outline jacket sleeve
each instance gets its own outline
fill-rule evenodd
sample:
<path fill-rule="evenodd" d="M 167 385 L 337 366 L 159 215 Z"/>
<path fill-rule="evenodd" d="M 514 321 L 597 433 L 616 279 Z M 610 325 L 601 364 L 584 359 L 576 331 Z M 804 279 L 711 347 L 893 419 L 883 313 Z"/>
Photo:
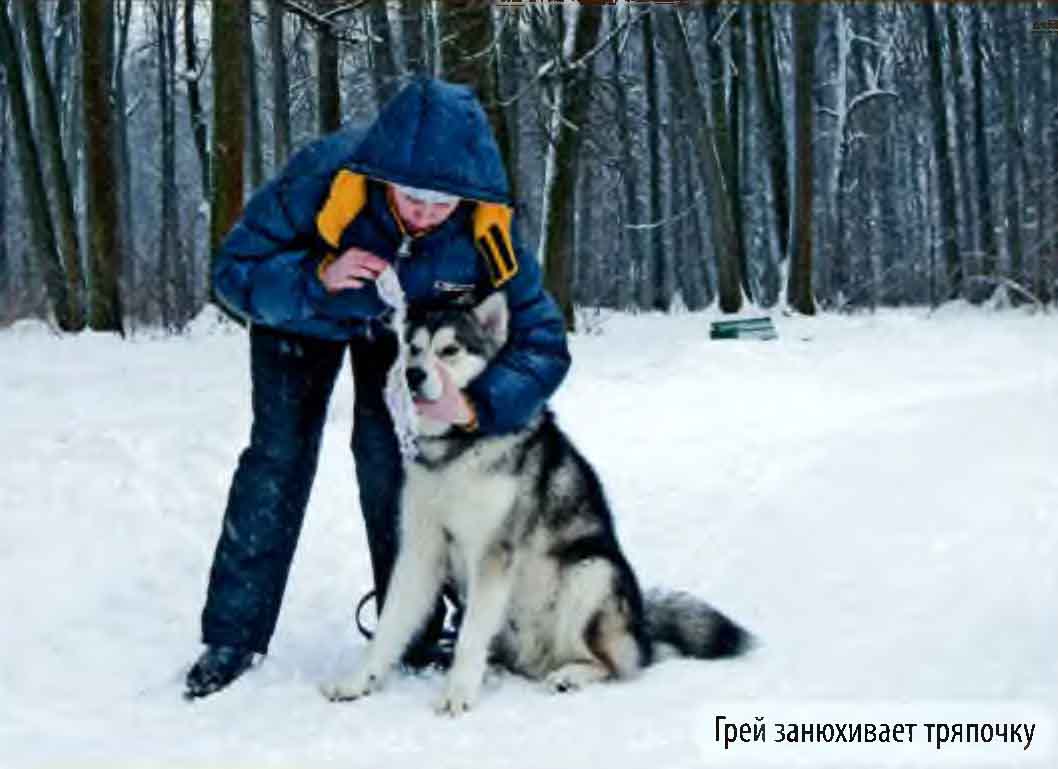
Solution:
<path fill-rule="evenodd" d="M 342 321 L 375 316 L 383 309 L 373 285 L 330 296 L 317 277 L 316 270 L 325 245 L 316 230 L 316 215 L 328 195 L 334 171 L 316 158 L 323 151 L 311 145 L 294 157 L 280 175 L 263 186 L 249 200 L 240 219 L 220 245 L 212 267 L 213 287 L 219 299 L 234 312 L 252 321 L 280 328 L 313 318 Z"/>
<path fill-rule="evenodd" d="M 484 433 L 501 433 L 515 431 L 526 425 L 543 407 L 565 377 L 571 362 L 567 344 L 564 319 L 558 305 L 543 288 L 539 265 L 534 257 L 519 247 L 519 271 L 504 288 L 509 308 L 508 342 L 485 371 L 470 384 L 467 391 L 477 411 L 479 430 Z"/>

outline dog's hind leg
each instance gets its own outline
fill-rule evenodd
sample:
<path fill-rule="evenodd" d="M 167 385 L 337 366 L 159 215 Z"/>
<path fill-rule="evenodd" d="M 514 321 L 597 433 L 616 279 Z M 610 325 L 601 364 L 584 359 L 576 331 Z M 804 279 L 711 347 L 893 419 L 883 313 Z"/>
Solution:
<path fill-rule="evenodd" d="M 444 568 L 444 535 L 421 523 L 415 530 L 405 531 L 407 544 L 399 550 L 376 633 L 367 650 L 364 663 L 352 677 L 321 688 L 322 693 L 329 699 L 336 701 L 357 699 L 381 688 L 387 675 L 432 611 L 443 580 Z"/>
<path fill-rule="evenodd" d="M 446 681 L 445 693 L 436 706 L 437 713 L 457 715 L 469 710 L 477 700 L 484 676 L 490 644 L 499 631 L 507 611 L 513 582 L 514 567 L 510 547 L 494 546 L 485 556 L 477 567 L 471 572 L 467 592 L 467 607 L 457 641 L 453 664 Z"/>
<path fill-rule="evenodd" d="M 614 597 L 607 601 L 594 622 L 587 632 L 587 643 L 593 654 L 616 678 L 629 678 L 637 674 L 644 664 L 642 649 L 631 631 L 628 617 L 623 610 L 621 598 Z"/>
<path fill-rule="evenodd" d="M 568 568 L 558 608 L 555 667 L 547 676 L 546 685 L 554 691 L 566 691 L 609 678 L 629 678 L 637 673 L 644 663 L 641 647 L 632 631 L 635 621 L 633 605 L 620 589 L 620 573 L 610 560 L 592 557 Z"/>

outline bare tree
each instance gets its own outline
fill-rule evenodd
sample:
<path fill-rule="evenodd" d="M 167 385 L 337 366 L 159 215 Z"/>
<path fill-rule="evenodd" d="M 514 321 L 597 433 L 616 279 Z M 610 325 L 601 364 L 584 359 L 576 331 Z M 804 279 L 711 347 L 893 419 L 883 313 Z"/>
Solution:
<path fill-rule="evenodd" d="M 212 167 L 211 253 L 215 253 L 222 239 L 235 223 L 243 207 L 244 185 L 243 167 L 245 134 L 243 45 L 246 32 L 242 3 L 249 0 L 233 0 L 212 4 L 213 84 L 214 89 Z"/>
<path fill-rule="evenodd" d="M 813 172 L 813 150 L 812 143 L 814 112 L 813 90 L 815 74 L 815 50 L 819 23 L 820 9 L 814 3 L 793 8 L 793 42 L 795 79 L 794 154 L 796 161 L 789 252 L 787 302 L 790 307 L 805 315 L 815 315 L 815 304 L 812 286 Z"/>
<path fill-rule="evenodd" d="M 113 64 L 113 94 L 116 112 L 121 118 L 116 123 L 119 169 L 118 183 L 119 189 L 122 248 L 125 257 L 122 265 L 126 312 L 134 316 L 138 310 L 137 301 L 143 292 L 139 291 L 137 264 L 134 251 L 134 238 L 132 195 L 133 163 L 129 135 L 129 122 L 127 118 L 129 110 L 125 65 L 129 46 L 130 36 L 129 32 L 133 10 L 132 0 L 114 0 L 113 6 L 118 26 L 118 41 Z"/>
<path fill-rule="evenodd" d="M 70 310 L 69 321 L 73 329 L 83 328 L 84 322 L 84 305 L 83 300 L 85 289 L 73 196 L 64 156 L 58 105 L 46 63 L 37 5 L 28 3 L 15 3 L 20 12 L 34 89 L 34 100 L 39 118 L 38 137 L 49 166 L 59 247 L 62 256 Z"/>
<path fill-rule="evenodd" d="M 644 69 L 644 88 L 646 99 L 647 147 L 648 154 L 647 171 L 648 186 L 647 215 L 650 226 L 648 232 L 648 258 L 644 263 L 645 268 L 639 276 L 639 305 L 667 313 L 671 302 L 671 291 L 667 290 L 666 275 L 671 258 L 663 245 L 661 221 L 662 217 L 662 192 L 661 129 L 662 119 L 659 103 L 660 79 L 657 72 L 658 65 L 652 15 L 646 14 L 642 22 Z"/>
<path fill-rule="evenodd" d="M 426 3 L 421 0 L 401 0 L 400 4 L 401 26 L 406 71 L 422 75 L 428 72 L 425 44 L 424 26 L 425 22 L 424 13 Z"/>
<path fill-rule="evenodd" d="M 89 261 L 91 268 L 89 322 L 94 330 L 123 332 L 123 316 L 119 288 L 122 261 L 121 242 L 118 223 L 119 209 L 116 187 L 117 169 L 113 152 L 115 144 L 113 113 L 109 97 L 112 48 L 112 16 L 108 2 L 101 0 L 81 0 L 82 40 L 83 117 L 85 128 L 85 185 L 88 211 Z"/>
<path fill-rule="evenodd" d="M 757 90 L 764 126 L 764 134 L 766 145 L 767 170 L 770 177 L 770 187 L 774 202 L 775 229 L 785 235 L 789 226 L 789 204 L 787 190 L 787 162 L 785 124 L 780 92 L 781 86 L 775 38 L 773 12 L 770 6 L 764 3 L 754 3 L 751 7 L 753 33 L 756 44 L 754 48 Z M 785 241 L 780 239 L 782 255 L 786 256 Z"/>
<path fill-rule="evenodd" d="M 205 71 L 199 59 L 197 39 L 195 31 L 195 12 L 196 0 L 184 0 L 183 28 L 185 61 L 185 78 L 187 90 L 190 123 L 199 164 L 203 199 L 209 200 L 211 196 L 210 183 L 210 162 L 208 144 L 208 124 L 204 112 L 199 84 Z M 279 3 L 270 2 L 269 7 L 273 12 L 282 13 Z"/>
<path fill-rule="evenodd" d="M 990 178 L 990 158 L 987 113 L 985 102 L 987 94 L 987 82 L 984 70 L 984 63 L 988 55 L 985 47 L 987 43 L 982 35 L 982 18 L 985 12 L 981 6 L 972 6 L 970 10 L 972 24 L 970 36 L 974 106 L 974 166 L 976 174 L 976 196 L 978 212 L 978 240 L 982 254 L 981 272 L 985 276 L 997 277 L 998 244 L 996 234 Z"/>
<path fill-rule="evenodd" d="M 574 237 L 573 227 L 574 193 L 576 178 L 576 160 L 581 146 L 591 97 L 590 81 L 593 59 L 587 55 L 597 45 L 603 10 L 597 6 L 581 6 L 577 12 L 573 32 L 573 59 L 577 63 L 566 76 L 558 109 L 557 136 L 553 140 L 555 144 L 553 174 L 548 192 L 546 249 L 544 253 L 545 277 L 546 286 L 562 309 L 568 328 L 573 329 L 575 322 L 571 285 Z"/>
<path fill-rule="evenodd" d="M 830 9 L 833 14 L 830 25 L 833 30 L 834 75 L 832 79 L 830 106 L 820 111 L 833 119 L 831 130 L 829 168 L 824 187 L 825 207 L 829 215 L 820 226 L 826 231 L 829 251 L 822 288 L 824 301 L 832 300 L 836 293 L 834 286 L 848 287 L 853 272 L 845 245 L 849 230 L 845 221 L 846 198 L 844 188 L 846 168 L 853 144 L 853 117 L 876 97 L 896 97 L 895 93 L 880 86 L 880 79 L 882 66 L 881 59 L 888 47 L 888 42 L 879 41 L 856 33 L 844 5 L 837 3 Z M 863 66 L 863 87 L 857 91 L 852 83 L 854 55 Z M 854 49 L 854 45 L 880 51 L 878 62 L 871 66 L 867 54 Z"/>
<path fill-rule="evenodd" d="M 13 277 L 8 248 L 8 228 L 7 223 L 8 201 L 8 179 L 7 175 L 8 157 L 7 106 L 8 100 L 6 82 L 0 77 L 0 304 L 12 309 Z"/>
<path fill-rule="evenodd" d="M 1034 293 L 1043 302 L 1048 303 L 1055 300 L 1055 281 L 1058 276 L 1058 208 L 1053 204 L 1058 198 L 1058 107 L 1058 65 L 1054 64 L 1058 54 L 1058 43 L 1052 35 L 1040 43 L 1043 50 L 1035 60 L 1036 75 L 1034 79 L 1040 85 L 1036 100 L 1036 136 L 1040 165 L 1035 198 L 1037 202 L 1038 239 L 1036 250 L 1036 271 Z"/>
<path fill-rule="evenodd" d="M 1005 165 L 1005 219 L 1009 260 L 1009 277 L 1022 287 L 1026 284 L 1025 230 L 1023 221 L 1026 208 L 1024 190 L 1027 160 L 1025 145 L 1023 105 L 1018 83 L 1023 68 L 1022 43 L 1013 41 L 1023 40 L 1026 34 L 1014 32 L 1012 45 L 1005 46 L 997 60 L 999 77 L 1010 86 L 1001 89 L 1006 142 L 1011 151 Z M 1022 20 L 1018 15 L 1019 9 L 1008 5 L 1003 8 L 1001 21 L 1007 30 L 1023 30 Z"/>
<path fill-rule="evenodd" d="M 56 102 L 60 107 L 69 100 L 66 88 L 69 77 L 68 67 L 73 58 L 70 54 L 73 32 L 76 27 L 76 10 L 74 0 L 58 0 L 55 4 L 55 21 L 56 27 L 51 36 L 52 44 L 51 60 L 53 71 L 53 84 Z M 77 176 L 71 172 L 70 177 Z M 73 145 L 63 144 L 68 147 Z"/>
<path fill-rule="evenodd" d="M 934 149 L 939 177 L 939 222 L 941 233 L 941 248 L 947 276 L 947 297 L 954 300 L 963 294 L 963 269 L 956 238 L 957 216 L 955 198 L 953 162 L 953 151 L 949 141 L 948 118 L 944 95 L 945 91 L 943 68 L 944 57 L 940 26 L 937 19 L 938 9 L 931 3 L 924 3 L 923 10 L 927 39 L 930 52 L 930 95 Z"/>
<path fill-rule="evenodd" d="M 339 43 L 334 27 L 333 16 L 326 16 L 341 0 L 316 0 L 316 6 L 319 12 L 325 15 L 324 22 L 316 24 L 317 46 L 317 74 L 318 80 L 317 103 L 317 113 L 318 129 L 320 133 L 329 133 L 338 129 L 341 123 L 341 106 L 339 68 L 340 56 Z"/>
<path fill-rule="evenodd" d="M 245 31 L 243 40 L 244 64 L 246 71 L 246 106 L 249 186 L 255 189 L 263 182 L 264 169 L 263 162 L 263 146 L 260 109 L 260 101 L 257 71 L 257 58 L 255 50 L 253 24 L 251 12 L 252 0 L 246 0 L 243 6 Z"/>
<path fill-rule="evenodd" d="M 290 106 L 289 99 L 290 86 L 284 39 L 284 26 L 285 12 L 280 2 L 269 2 L 269 43 L 272 64 L 273 138 L 273 164 L 276 169 L 283 167 L 290 153 L 291 141 Z"/>
<path fill-rule="evenodd" d="M 517 9 L 500 9 L 494 19 L 497 26 L 495 33 L 498 49 L 494 58 L 494 90 L 488 97 L 494 101 L 495 109 L 500 112 L 497 137 L 508 173 L 512 198 L 517 208 L 522 203 L 519 167 L 520 140 L 519 135 L 521 107 L 522 99 L 517 96 L 522 78 L 522 55 L 519 37 Z"/>
<path fill-rule="evenodd" d="M 747 272 L 747 257 L 744 246 L 743 225 L 744 214 L 740 191 L 739 144 L 739 82 L 742 78 L 731 51 L 740 47 L 740 41 L 732 42 L 733 31 L 738 25 L 739 9 L 723 7 L 715 0 L 704 5 L 705 26 L 708 37 L 705 45 L 710 99 L 709 108 L 712 119 L 712 137 L 723 175 L 723 186 L 731 214 L 732 237 L 729 258 L 737 264 L 737 271 L 733 271 L 744 297 L 752 298 Z"/>
<path fill-rule="evenodd" d="M 377 102 L 382 105 L 395 93 L 399 85 L 399 77 L 395 51 L 387 11 L 387 2 L 370 2 L 365 12 L 370 34 L 370 47 L 372 63 L 371 74 L 375 89 Z"/>
<path fill-rule="evenodd" d="M 174 304 L 179 304 L 180 300 L 173 288 L 182 278 L 177 275 L 184 272 L 180 260 L 178 236 L 179 220 L 176 179 L 175 89 L 175 28 L 176 0 L 155 0 L 156 24 L 159 107 L 161 131 L 161 172 L 159 177 L 161 206 L 159 226 L 160 236 L 159 245 L 158 294 L 163 325 L 168 328 L 176 323 Z"/>
<path fill-rule="evenodd" d="M 613 60 L 614 76 L 616 83 L 613 90 L 619 152 L 619 169 L 622 193 L 619 205 L 620 218 L 622 222 L 642 222 L 646 216 L 641 210 L 636 179 L 635 161 L 633 151 L 637 143 L 633 126 L 634 122 L 628 97 L 629 83 L 636 75 L 626 71 L 627 57 L 621 44 L 619 36 L 611 34 L 609 38 L 610 53 Z M 627 254 L 626 263 L 632 267 L 617 270 L 614 303 L 622 309 L 633 305 L 633 273 L 638 276 L 644 268 L 644 230 L 623 225 L 619 232 L 618 253 Z M 617 13 L 628 14 L 627 8 Z"/>
<path fill-rule="evenodd" d="M 514 165 L 512 140 L 499 94 L 499 88 L 492 3 L 487 0 L 469 0 L 459 4 L 450 4 L 443 11 L 440 18 L 442 37 L 441 55 L 443 76 L 448 80 L 467 85 L 475 89 L 484 108 L 508 169 Z"/>
<path fill-rule="evenodd" d="M 44 281 L 50 305 L 60 329 L 75 330 L 76 308 L 72 306 L 59 254 L 52 222 L 48 214 L 48 205 L 39 153 L 33 134 L 15 33 L 5 5 L 0 4 L 0 55 L 7 77 L 8 96 L 12 112 L 16 153 L 24 192 L 27 201 L 25 206 L 33 238 L 32 251 L 36 256 Z"/>
<path fill-rule="evenodd" d="M 661 40 L 675 92 L 683 95 L 683 103 L 689 114 L 697 165 L 701 170 L 709 195 L 712 234 L 716 259 L 719 301 L 721 309 L 728 313 L 737 312 L 742 305 L 742 289 L 740 252 L 731 199 L 734 192 L 727 187 L 713 122 L 714 113 L 706 109 L 687 39 L 686 30 L 678 11 L 673 7 L 656 5 L 651 8 Z"/>

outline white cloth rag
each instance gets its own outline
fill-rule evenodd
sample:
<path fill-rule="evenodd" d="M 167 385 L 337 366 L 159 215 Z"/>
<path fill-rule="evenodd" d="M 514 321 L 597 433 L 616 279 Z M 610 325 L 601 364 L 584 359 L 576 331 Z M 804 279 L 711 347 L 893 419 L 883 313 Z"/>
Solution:
<path fill-rule="evenodd" d="M 397 356 L 387 375 L 384 397 L 391 416 L 402 456 L 407 461 L 418 455 L 415 407 L 406 377 L 407 347 L 404 337 L 404 328 L 407 310 L 406 299 L 395 270 L 390 266 L 377 277 L 376 284 L 380 298 L 394 310 L 389 325 L 396 334 L 398 345 Z"/>

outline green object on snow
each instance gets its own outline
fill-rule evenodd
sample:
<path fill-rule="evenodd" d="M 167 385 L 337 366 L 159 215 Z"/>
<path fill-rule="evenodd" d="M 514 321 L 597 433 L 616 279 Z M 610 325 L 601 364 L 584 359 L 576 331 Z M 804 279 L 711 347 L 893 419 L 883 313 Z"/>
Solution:
<path fill-rule="evenodd" d="M 710 339 L 750 339 L 769 340 L 776 339 L 778 336 L 770 318 L 766 317 L 726 321 L 716 321 L 711 323 Z"/>

